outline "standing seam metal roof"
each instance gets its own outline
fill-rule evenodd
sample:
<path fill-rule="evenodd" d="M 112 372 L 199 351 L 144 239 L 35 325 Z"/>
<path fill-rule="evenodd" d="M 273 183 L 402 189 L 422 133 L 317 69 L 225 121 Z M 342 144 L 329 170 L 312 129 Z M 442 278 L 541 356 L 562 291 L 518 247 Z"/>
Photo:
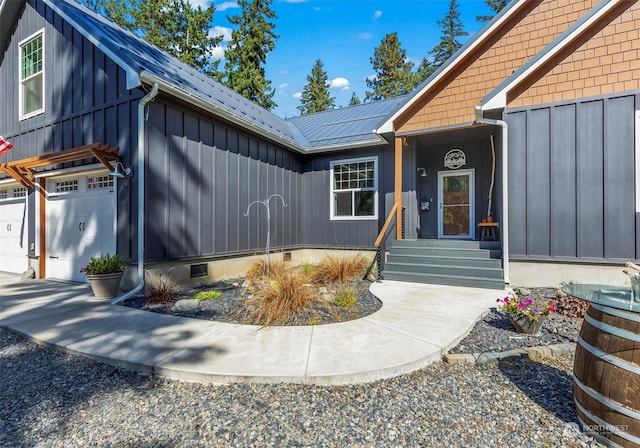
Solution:
<path fill-rule="evenodd" d="M 357 143 L 382 143 L 386 142 L 374 132 L 387 118 L 409 100 L 407 96 L 297 117 L 285 120 L 252 102 L 230 89 L 154 46 L 138 36 L 72 0 L 44 0 L 47 4 L 126 71 L 128 88 L 138 87 L 145 72 L 218 109 L 237 118 L 247 125 L 274 136 L 296 149 L 304 148 L 308 150 L 347 147 Z"/>

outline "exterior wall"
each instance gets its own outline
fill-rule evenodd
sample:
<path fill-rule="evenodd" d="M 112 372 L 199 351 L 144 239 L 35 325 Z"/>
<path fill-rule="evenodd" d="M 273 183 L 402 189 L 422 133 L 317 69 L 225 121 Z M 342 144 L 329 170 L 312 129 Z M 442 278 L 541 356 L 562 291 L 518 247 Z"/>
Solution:
<path fill-rule="evenodd" d="M 563 282 L 626 286 L 630 286 L 629 276 L 623 273 L 621 265 L 609 265 L 601 263 L 595 264 L 585 263 L 548 262 L 534 261 L 513 261 L 509 262 L 510 270 L 510 286 L 515 287 L 519 286 L 532 287 L 546 286 L 560 288 Z"/>
<path fill-rule="evenodd" d="M 624 2 L 622 11 L 620 7 L 568 48 L 551 62 L 550 66 L 539 70 L 536 77 L 530 80 L 509 94 L 508 107 L 513 108 L 600 95 L 640 89 L 640 2 Z"/>
<path fill-rule="evenodd" d="M 420 238 L 438 239 L 438 172 L 453 172 L 457 171 L 444 167 L 444 155 L 453 148 L 461 149 L 465 154 L 467 159 L 467 164 L 459 170 L 473 169 L 475 182 L 474 187 L 475 198 L 474 196 L 475 220 L 470 223 L 472 228 L 486 216 L 488 204 L 487 200 L 491 181 L 491 149 L 488 133 L 486 137 L 470 140 L 454 140 L 448 143 L 429 144 L 427 141 L 419 147 L 417 157 L 417 166 L 426 168 L 427 178 L 418 177 L 419 186 L 417 202 L 426 200 L 430 201 L 430 210 L 420 212 L 419 228 L 418 233 Z M 495 205 L 496 189 L 494 186 L 493 215 L 496 221 L 500 221 L 500 214 Z M 477 227 L 474 232 L 477 240 L 480 236 Z M 499 155 L 497 147 L 495 156 Z M 497 171 L 496 176 L 501 175 Z"/>
<path fill-rule="evenodd" d="M 0 163 L 46 154 L 99 141 L 110 145 L 119 146 L 126 165 L 130 164 L 131 156 L 135 157 L 135 132 L 137 128 L 136 103 L 142 92 L 126 90 L 124 72 L 42 2 L 32 0 L 27 3 L 18 21 L 15 30 L 0 60 L 0 101 L 4 111 L 0 116 L 0 133 L 14 144 L 14 148 L 0 157 Z M 45 113 L 19 121 L 18 92 L 19 42 L 44 28 L 44 57 Z M 35 223 L 35 195 L 30 191 L 28 204 L 29 220 L 29 242 L 37 243 Z M 90 159 L 47 168 L 56 170 L 93 163 Z M 129 196 L 124 195 L 118 207 L 125 209 L 130 209 Z M 131 253 L 123 250 L 122 256 L 130 257 Z M 30 249 L 29 255 L 36 255 L 36 251 Z"/>
<path fill-rule="evenodd" d="M 640 228 L 637 216 L 635 191 L 636 179 L 636 111 L 640 109 L 640 95 L 636 92 L 506 111 L 505 118 L 509 126 L 509 198 L 510 254 L 513 259 L 561 260 L 568 261 L 582 260 L 618 262 L 637 258 L 640 253 L 640 242 L 636 236 Z"/>
<path fill-rule="evenodd" d="M 149 119 L 147 123 L 147 143 L 146 210 L 146 260 L 151 262 L 237 254 L 264 250 L 267 238 L 267 221 L 266 208 L 259 203 L 252 206 L 248 217 L 244 216 L 251 201 L 264 201 L 272 194 L 282 194 L 287 204 L 285 208 L 277 197 L 271 200 L 271 247 L 280 249 L 301 246 L 302 242 L 301 220 L 302 163 L 299 156 L 285 149 L 274 146 L 211 118 L 203 116 L 161 98 L 150 104 Z"/>
<path fill-rule="evenodd" d="M 598 1 L 594 0 L 577 0 L 569 2 L 565 0 L 539 0 L 527 3 L 503 29 L 494 33 L 492 37 L 472 54 L 439 85 L 428 94 L 409 111 L 406 120 L 398 123 L 395 128 L 400 132 L 441 127 L 474 121 L 474 106 L 480 104 L 480 100 L 572 24 Z"/>
<path fill-rule="evenodd" d="M 338 248 L 372 248 L 378 233 L 386 218 L 386 214 L 393 204 L 394 174 L 394 162 L 393 149 L 391 145 L 372 149 L 364 149 L 347 152 L 338 152 L 319 155 L 308 158 L 305 164 L 303 183 L 302 228 L 304 245 L 308 247 L 325 248 L 329 247 Z M 377 155 L 378 161 L 378 219 L 331 220 L 330 211 L 331 194 L 330 163 L 334 161 Z"/>

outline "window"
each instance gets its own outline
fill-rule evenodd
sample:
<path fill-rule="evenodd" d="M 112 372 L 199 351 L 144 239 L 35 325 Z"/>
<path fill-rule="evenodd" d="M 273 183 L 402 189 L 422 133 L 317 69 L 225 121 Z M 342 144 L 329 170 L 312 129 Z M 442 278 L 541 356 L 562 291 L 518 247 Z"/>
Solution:
<path fill-rule="evenodd" d="M 20 118 L 23 119 L 42 113 L 44 109 L 44 58 L 43 49 L 44 35 L 42 30 L 34 35 L 20 43 L 19 49 L 20 71 L 19 75 L 20 83 L 19 93 L 20 113 Z"/>
<path fill-rule="evenodd" d="M 353 159 L 341 161 L 331 162 L 331 219 L 369 219 L 377 217 L 377 157 L 364 159 Z"/>
<path fill-rule="evenodd" d="M 113 178 L 107 175 L 108 176 L 97 176 L 93 177 L 93 176 L 88 177 L 87 182 L 87 186 L 88 190 L 97 189 L 103 189 L 113 187 L 114 183 Z"/>
<path fill-rule="evenodd" d="M 76 179 L 77 180 L 57 181 L 55 183 L 55 192 L 58 193 L 77 191 L 78 191 L 78 180 Z"/>

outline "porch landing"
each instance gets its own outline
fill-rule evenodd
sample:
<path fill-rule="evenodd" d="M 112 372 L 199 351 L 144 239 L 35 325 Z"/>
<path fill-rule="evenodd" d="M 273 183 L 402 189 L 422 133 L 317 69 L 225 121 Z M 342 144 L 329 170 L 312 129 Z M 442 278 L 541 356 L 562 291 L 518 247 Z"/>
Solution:
<path fill-rule="evenodd" d="M 504 274 L 502 266 L 500 241 L 478 241 L 434 239 L 422 239 L 418 240 L 398 240 L 391 242 L 387 247 L 388 254 L 382 270 L 383 279 L 390 280 L 456 286 L 496 289 L 504 289 Z"/>

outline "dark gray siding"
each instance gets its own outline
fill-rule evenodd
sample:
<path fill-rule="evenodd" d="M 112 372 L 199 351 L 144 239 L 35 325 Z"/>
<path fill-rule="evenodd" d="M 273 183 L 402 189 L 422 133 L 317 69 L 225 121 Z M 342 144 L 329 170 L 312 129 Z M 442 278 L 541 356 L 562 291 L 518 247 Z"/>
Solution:
<path fill-rule="evenodd" d="M 267 236 L 267 209 L 259 203 L 253 205 L 245 217 L 249 204 L 254 201 L 263 201 L 273 194 L 281 194 L 286 202 L 286 208 L 276 196 L 270 202 L 271 227 L 270 242 L 272 248 L 290 248 L 302 246 L 301 214 L 302 164 L 299 156 L 287 150 L 267 143 L 234 128 L 171 103 L 164 98 L 151 103 L 147 128 L 148 143 L 147 148 L 148 171 L 146 178 L 146 239 L 146 261 L 158 261 L 238 254 L 265 250 Z"/>
<path fill-rule="evenodd" d="M 0 102 L 4 111 L 0 114 L 0 133 L 14 144 L 14 149 L 0 156 L 0 163 L 54 152 L 80 146 L 98 141 L 119 147 L 127 167 L 135 157 L 137 120 L 136 105 L 143 92 L 137 90 L 129 91 L 125 88 L 125 74 L 114 62 L 83 37 L 42 2 L 30 0 L 25 6 L 19 18 L 13 35 L 0 56 Z M 18 53 L 19 42 L 44 28 L 44 46 L 45 113 L 23 120 L 19 120 L 18 73 L 19 66 Z M 119 190 L 118 217 L 118 249 L 127 259 L 136 255 L 129 250 L 132 246 L 127 233 L 132 225 L 135 233 L 135 213 L 131 216 L 131 209 L 135 210 L 135 195 L 130 199 L 128 187 L 121 182 Z M 54 169 L 97 162 L 90 159 L 47 168 Z M 35 241 L 35 227 L 29 226 L 29 242 Z"/>
<path fill-rule="evenodd" d="M 615 96 L 509 111 L 504 114 L 509 126 L 509 186 L 510 254 L 516 258 L 576 260 L 620 260 L 637 258 L 635 194 L 635 111 L 640 109 L 639 95 L 634 94 L 619 94 Z"/>
<path fill-rule="evenodd" d="M 419 223 L 418 238 L 438 239 L 438 173 L 442 171 L 455 171 L 444 167 L 444 156 L 450 150 L 456 148 L 460 149 L 466 154 L 466 165 L 459 169 L 473 169 L 475 181 L 475 203 L 475 220 L 470 224 L 474 226 L 486 216 L 488 209 L 488 198 L 491 182 L 491 170 L 492 158 L 490 140 L 490 130 L 488 126 L 486 129 L 476 130 L 471 134 L 467 134 L 467 138 L 459 137 L 456 133 L 452 133 L 446 138 L 438 140 L 434 137 L 421 140 L 417 148 L 417 167 L 424 167 L 428 173 L 426 177 L 417 176 L 417 173 L 407 173 L 408 176 L 414 176 L 418 185 L 418 192 L 416 200 L 418 206 L 420 201 L 429 201 L 431 210 L 419 212 Z M 499 209 L 496 205 L 497 189 L 494 185 L 492 213 L 496 221 L 500 220 Z M 499 140 L 495 138 L 497 163 L 500 155 Z M 476 240 L 480 236 L 476 227 Z M 500 177 L 500 172 L 496 170 L 496 177 Z"/>
<path fill-rule="evenodd" d="M 354 248 L 372 248 L 378 233 L 386 217 L 385 210 L 385 196 L 393 204 L 394 162 L 393 149 L 389 144 L 375 149 L 363 149 L 356 151 L 337 152 L 315 156 L 306 162 L 303 180 L 303 208 L 302 223 L 304 244 L 309 247 Z M 378 156 L 378 218 L 370 220 L 330 220 L 330 188 L 331 184 L 330 173 L 330 165 L 332 161 L 365 157 Z"/>

